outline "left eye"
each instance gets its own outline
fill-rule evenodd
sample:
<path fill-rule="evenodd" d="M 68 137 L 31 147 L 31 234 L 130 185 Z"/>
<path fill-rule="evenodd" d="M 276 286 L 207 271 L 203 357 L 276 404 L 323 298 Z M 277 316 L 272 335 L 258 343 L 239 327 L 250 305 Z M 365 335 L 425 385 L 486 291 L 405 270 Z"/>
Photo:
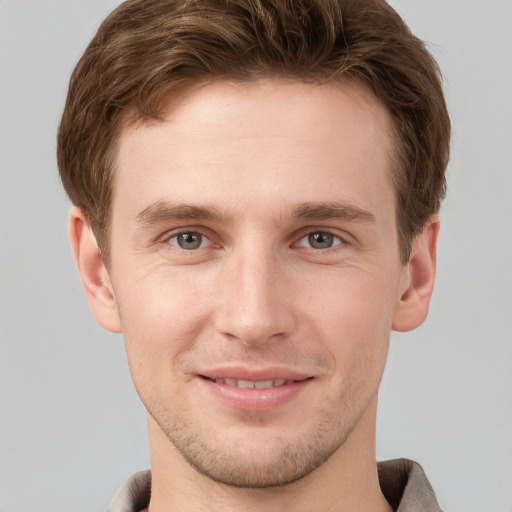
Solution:
<path fill-rule="evenodd" d="M 169 243 L 180 248 L 188 251 L 198 249 L 203 247 L 207 244 L 208 240 L 205 236 L 198 232 L 182 232 L 174 235 L 169 238 Z"/>
<path fill-rule="evenodd" d="M 310 247 L 317 250 L 328 249 L 341 244 L 342 242 L 341 238 L 329 232 L 324 232 L 320 231 L 310 233 L 301 239 L 299 245 L 306 247 Z"/>

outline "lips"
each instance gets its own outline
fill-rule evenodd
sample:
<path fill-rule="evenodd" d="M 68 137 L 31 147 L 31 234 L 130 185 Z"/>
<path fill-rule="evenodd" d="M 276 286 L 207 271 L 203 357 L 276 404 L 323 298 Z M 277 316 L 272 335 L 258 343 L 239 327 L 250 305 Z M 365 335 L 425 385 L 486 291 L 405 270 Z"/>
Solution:
<path fill-rule="evenodd" d="M 200 374 L 200 380 L 208 391 L 218 400 L 232 408 L 249 411 L 269 411 L 277 408 L 292 400 L 304 390 L 313 381 L 313 377 L 287 369 L 248 370 L 243 368 L 219 368 L 214 370 L 210 370 Z"/>
<path fill-rule="evenodd" d="M 209 379 L 213 381 L 222 379 L 226 379 L 239 381 L 241 380 L 253 382 L 278 381 L 283 380 L 284 382 L 291 381 L 301 381 L 312 376 L 301 372 L 286 368 L 274 367 L 259 368 L 235 367 L 228 366 L 224 367 L 215 367 L 198 373 L 201 377 Z"/>
<path fill-rule="evenodd" d="M 249 389 L 254 388 L 261 389 L 265 389 L 274 387 L 278 387 L 287 384 L 291 384 L 297 381 L 291 380 L 286 380 L 282 379 L 259 381 L 255 381 L 240 379 L 224 378 L 209 379 L 218 384 L 225 384 L 241 388 Z"/>

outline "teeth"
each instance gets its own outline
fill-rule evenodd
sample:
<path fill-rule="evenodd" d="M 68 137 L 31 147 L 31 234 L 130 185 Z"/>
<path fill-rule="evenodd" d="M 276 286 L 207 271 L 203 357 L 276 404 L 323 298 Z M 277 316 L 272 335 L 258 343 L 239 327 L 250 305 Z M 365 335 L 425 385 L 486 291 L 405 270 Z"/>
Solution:
<path fill-rule="evenodd" d="M 251 388 L 264 389 L 268 388 L 281 386 L 285 384 L 290 384 L 294 382 L 293 380 L 288 380 L 280 379 L 272 381 L 273 380 L 263 381 L 257 381 L 241 380 L 226 378 L 216 378 L 214 382 L 221 384 L 226 384 L 231 386 L 235 386 L 241 388 Z"/>
<path fill-rule="evenodd" d="M 251 381 L 242 380 L 238 380 L 237 385 L 240 388 L 254 388 L 255 386 L 255 382 Z"/>
<path fill-rule="evenodd" d="M 260 381 L 254 383 L 254 387 L 257 388 L 263 389 L 264 388 L 269 388 L 274 386 L 273 381 Z"/>

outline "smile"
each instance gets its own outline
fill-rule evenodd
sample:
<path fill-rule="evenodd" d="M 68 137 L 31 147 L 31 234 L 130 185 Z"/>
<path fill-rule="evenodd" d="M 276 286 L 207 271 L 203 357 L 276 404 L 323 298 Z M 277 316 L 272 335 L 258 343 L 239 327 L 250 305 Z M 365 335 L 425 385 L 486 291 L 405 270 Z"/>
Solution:
<path fill-rule="evenodd" d="M 255 381 L 238 379 L 226 378 L 215 378 L 203 377 L 214 382 L 218 384 L 225 384 L 239 388 L 252 389 L 250 388 L 265 389 L 275 387 L 284 386 L 282 385 L 292 384 L 298 381 L 279 379 L 275 380 Z"/>
<path fill-rule="evenodd" d="M 281 376 L 289 378 L 279 378 L 262 375 L 252 379 L 244 378 L 240 375 L 225 377 L 199 375 L 205 391 L 216 400 L 233 409 L 264 412 L 276 409 L 292 401 L 304 392 L 313 382 L 315 378 L 296 375 L 289 375 Z"/>

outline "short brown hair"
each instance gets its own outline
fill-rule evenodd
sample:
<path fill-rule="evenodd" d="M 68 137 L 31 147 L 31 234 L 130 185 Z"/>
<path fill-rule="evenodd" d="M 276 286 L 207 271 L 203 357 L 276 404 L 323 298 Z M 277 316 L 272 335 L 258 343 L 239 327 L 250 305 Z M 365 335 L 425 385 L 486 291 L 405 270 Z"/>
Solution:
<path fill-rule="evenodd" d="M 162 119 L 164 103 L 180 90 L 197 82 L 220 79 L 247 81 L 265 77 L 285 77 L 319 84 L 346 77 L 365 83 L 387 108 L 392 120 L 396 142 L 393 176 L 397 200 L 397 220 L 401 259 L 406 264 L 414 236 L 420 232 L 430 216 L 438 211 L 445 192 L 445 171 L 449 155 L 450 123 L 443 94 L 438 66 L 421 41 L 413 35 L 398 14 L 383 0 L 128 0 L 115 9 L 103 22 L 73 72 L 58 135 L 58 163 L 62 182 L 72 202 L 83 210 L 94 230 L 105 260 L 108 265 L 110 210 L 113 186 L 117 139 L 129 113 L 135 113 L 138 119 Z"/>

